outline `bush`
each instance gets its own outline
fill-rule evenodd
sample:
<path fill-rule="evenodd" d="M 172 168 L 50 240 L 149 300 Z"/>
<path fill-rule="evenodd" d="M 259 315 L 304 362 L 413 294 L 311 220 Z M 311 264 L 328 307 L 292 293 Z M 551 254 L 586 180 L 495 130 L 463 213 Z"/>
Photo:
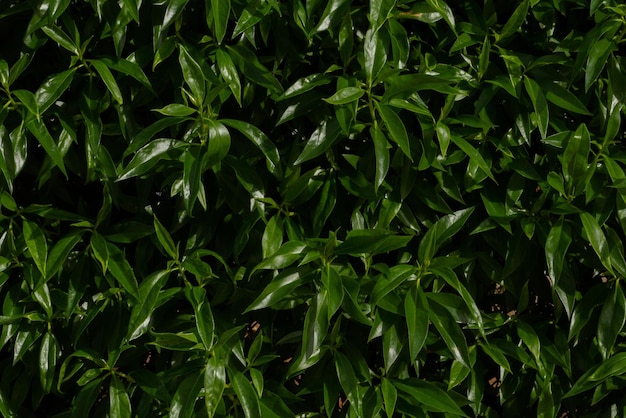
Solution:
<path fill-rule="evenodd" d="M 626 7 L 617 0 L 450 1 L 376 0 L 369 1 L 175 0 L 152 2 L 132 0 L 0 1 L 0 204 L 0 325 L 0 412 L 6 417 L 145 417 L 240 416 L 251 417 L 626 416 L 626 362 L 625 315 L 626 152 L 622 119 L 626 87 L 624 48 Z"/>

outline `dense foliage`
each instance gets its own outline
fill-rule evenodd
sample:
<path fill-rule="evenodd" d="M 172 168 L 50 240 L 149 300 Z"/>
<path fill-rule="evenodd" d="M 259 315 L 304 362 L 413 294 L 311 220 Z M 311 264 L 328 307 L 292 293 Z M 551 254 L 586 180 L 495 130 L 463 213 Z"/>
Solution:
<path fill-rule="evenodd" d="M 626 151 L 622 121 L 626 88 L 624 49 L 626 7 L 618 0 L 363 0 L 157 0 L 0 0 L 0 374 L 0 413 L 7 417 L 224 417 L 234 417 L 626 416 L 625 262 L 623 240 L 626 230 Z"/>

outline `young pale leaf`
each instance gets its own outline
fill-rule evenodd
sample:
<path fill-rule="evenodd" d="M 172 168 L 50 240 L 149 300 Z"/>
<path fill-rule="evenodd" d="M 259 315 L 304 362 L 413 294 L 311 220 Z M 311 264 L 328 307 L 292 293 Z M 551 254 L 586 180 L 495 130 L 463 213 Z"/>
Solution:
<path fill-rule="evenodd" d="M 364 67 L 368 85 L 371 86 L 387 61 L 387 54 L 382 36 L 382 33 L 371 28 L 366 32 L 363 46 L 364 50 L 364 56 L 365 60 Z"/>

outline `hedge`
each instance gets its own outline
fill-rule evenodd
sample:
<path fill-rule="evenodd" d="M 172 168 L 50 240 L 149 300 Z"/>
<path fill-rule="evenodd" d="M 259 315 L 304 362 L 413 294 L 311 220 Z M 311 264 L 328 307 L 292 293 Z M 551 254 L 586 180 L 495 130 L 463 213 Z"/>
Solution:
<path fill-rule="evenodd" d="M 624 136 L 626 6 L 617 0 L 370 0 L 156 0 L 0 0 L 0 382 L 0 413 L 7 417 L 478 417 L 626 417 L 626 318 L 624 238 L 626 234 L 626 150 Z"/>

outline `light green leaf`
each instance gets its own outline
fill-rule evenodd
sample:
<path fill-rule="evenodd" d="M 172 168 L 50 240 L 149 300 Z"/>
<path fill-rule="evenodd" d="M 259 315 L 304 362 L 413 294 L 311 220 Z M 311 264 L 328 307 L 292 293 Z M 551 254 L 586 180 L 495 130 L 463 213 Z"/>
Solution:
<path fill-rule="evenodd" d="M 176 103 L 172 103 L 174 104 L 169 104 L 164 107 L 160 109 L 152 109 L 155 111 L 167 116 L 171 116 L 182 117 L 188 116 L 196 112 L 197 110 L 188 106 Z"/>

